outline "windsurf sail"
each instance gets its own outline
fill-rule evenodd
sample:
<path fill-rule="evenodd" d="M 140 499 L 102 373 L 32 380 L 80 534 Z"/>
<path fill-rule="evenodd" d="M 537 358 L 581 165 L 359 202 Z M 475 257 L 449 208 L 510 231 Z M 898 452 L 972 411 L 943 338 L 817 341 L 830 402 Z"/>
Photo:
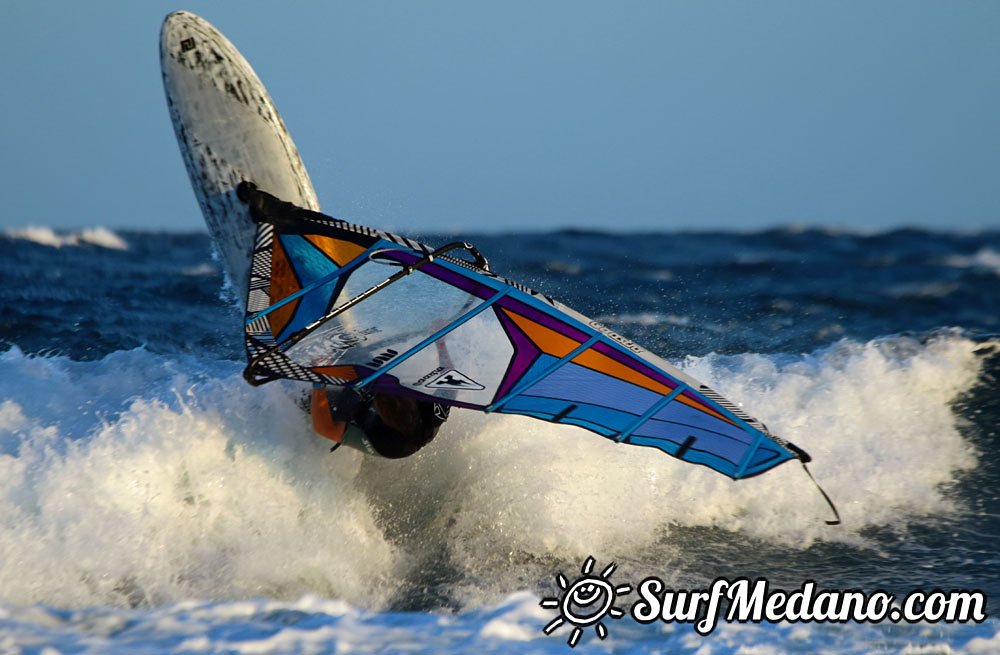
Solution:
<path fill-rule="evenodd" d="M 254 385 L 281 378 L 362 388 L 488 412 L 519 414 L 557 423 L 582 427 L 619 443 L 655 448 L 689 463 L 704 465 L 736 480 L 757 475 L 791 459 L 809 461 L 808 455 L 705 385 L 626 338 L 550 298 L 492 273 L 486 260 L 472 245 L 460 242 L 436 249 L 400 236 L 349 223 L 290 205 L 244 182 L 238 190 L 258 225 L 250 275 L 245 327 L 248 364 L 244 376 Z"/>

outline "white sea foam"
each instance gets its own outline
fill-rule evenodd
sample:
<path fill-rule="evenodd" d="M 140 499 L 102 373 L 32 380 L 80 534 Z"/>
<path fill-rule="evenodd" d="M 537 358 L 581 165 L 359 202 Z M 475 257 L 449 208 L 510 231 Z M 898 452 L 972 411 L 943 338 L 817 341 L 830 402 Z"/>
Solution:
<path fill-rule="evenodd" d="M 540 609 L 538 596 L 520 591 L 493 605 L 452 615 L 433 613 L 370 612 L 342 602 L 308 595 L 293 601 L 255 600 L 215 603 L 188 600 L 144 611 L 98 608 L 65 613 L 41 606 L 0 608 L 0 647 L 10 652 L 92 652 L 104 655 L 131 655 L 135 653 L 274 653 L 291 654 L 340 653 L 401 653 L 451 655 L 491 652 L 560 655 L 570 652 L 595 653 L 677 653 L 687 655 L 741 655 L 820 652 L 833 655 L 875 652 L 900 655 L 983 655 L 997 652 L 1000 641 L 1000 622 L 992 618 L 979 625 L 873 624 L 743 624 L 722 622 L 707 638 L 697 634 L 690 625 L 676 623 L 640 625 L 629 618 L 603 620 L 609 636 L 599 641 L 593 628 L 587 628 L 573 652 L 566 645 L 571 626 L 563 626 L 547 637 L 541 630 L 555 616 L 552 610 Z"/>
<path fill-rule="evenodd" d="M 128 246 L 127 242 L 112 231 L 102 227 L 87 228 L 81 231 L 62 234 L 55 232 L 51 227 L 29 226 L 21 228 L 9 228 L 4 231 L 8 238 L 25 240 L 44 245 L 58 248 L 66 246 L 77 246 L 85 244 L 94 245 L 110 249 L 127 250 Z"/>
<path fill-rule="evenodd" d="M 185 268 L 180 271 L 182 275 L 195 277 L 210 276 L 220 274 L 219 266 L 208 263 L 203 263 L 197 265 Z"/>
<path fill-rule="evenodd" d="M 326 456 L 325 445 L 309 439 L 304 415 L 280 388 L 256 390 L 240 383 L 234 364 L 221 363 L 207 376 L 200 366 L 166 361 L 141 351 L 114 354 L 100 362 L 78 363 L 60 359 L 32 359 L 11 350 L 0 359 L 0 547 L 0 575 L 3 599 L 15 603 L 47 602 L 56 605 L 159 604 L 184 598 L 294 597 L 310 591 L 376 605 L 390 585 L 392 550 L 376 527 L 366 501 L 349 487 L 359 458 Z"/>
<path fill-rule="evenodd" d="M 1000 275 L 1000 253 L 985 246 L 972 255 L 954 255 L 944 260 L 947 265 L 959 268 L 977 268 L 991 270 Z"/>
<path fill-rule="evenodd" d="M 544 265 L 547 270 L 559 273 L 564 273 L 573 276 L 579 275 L 583 270 L 580 265 L 557 260 L 547 260 Z"/>
<path fill-rule="evenodd" d="M 162 357 L 141 350 L 115 353 L 96 363 L 27 357 L 14 349 L 0 359 L 0 602 L 82 607 L 97 604 L 163 604 L 194 597 L 218 600 L 260 597 L 294 600 L 306 592 L 343 599 L 358 607 L 380 608 L 404 580 L 419 580 L 445 557 L 463 581 L 449 594 L 471 608 L 499 602 L 514 589 L 533 588 L 547 558 L 639 561 L 675 526 L 714 526 L 778 544 L 802 547 L 818 539 L 860 542 L 859 530 L 910 516 L 954 511 L 940 487 L 977 463 L 975 454 L 961 436 L 949 402 L 975 382 L 980 366 L 972 342 L 951 334 L 925 343 L 897 337 L 868 343 L 844 342 L 801 359 L 756 355 L 690 358 L 683 366 L 813 455 L 812 470 L 839 506 L 845 525 L 825 527 L 828 509 L 799 466 L 788 465 L 739 484 L 704 468 L 687 465 L 651 449 L 622 446 L 585 431 L 522 418 L 456 411 L 438 438 L 416 456 L 396 461 L 370 459 L 343 449 L 331 455 L 289 393 L 292 385 L 246 386 L 235 363 Z M 500 620 L 489 629 L 513 639 L 520 631 Z"/>
<path fill-rule="evenodd" d="M 627 313 L 599 316 L 596 320 L 603 323 L 623 325 L 655 326 L 660 324 L 684 327 L 692 325 L 692 319 L 688 316 L 684 316 L 673 314 L 666 314 L 658 312 L 638 312 L 634 313 Z"/>
<path fill-rule="evenodd" d="M 405 505 L 407 494 L 419 487 L 424 515 L 438 517 L 455 561 L 489 579 L 490 566 L 516 572 L 524 561 L 551 553 L 577 562 L 592 554 L 602 561 L 644 558 L 670 526 L 715 526 L 775 543 L 802 547 L 817 539 L 861 542 L 858 531 L 867 526 L 887 524 L 907 516 L 951 512 L 954 508 L 939 489 L 960 471 L 976 466 L 975 456 L 958 431 L 949 404 L 956 394 L 972 385 L 980 368 L 971 343 L 956 337 L 946 337 L 925 345 L 904 338 L 866 344 L 844 343 L 816 355 L 783 365 L 766 356 L 691 358 L 683 367 L 727 396 L 741 401 L 771 428 L 813 454 L 812 470 L 839 506 L 845 525 L 835 528 L 823 525 L 829 510 L 800 467 L 788 464 L 763 476 L 737 483 L 706 469 L 685 465 L 654 450 L 621 446 L 589 434 L 527 419 L 462 414 L 438 444 L 379 487 L 379 502 Z"/>
<path fill-rule="evenodd" d="M 672 281 L 676 277 L 672 271 L 665 269 L 658 269 L 647 274 L 647 279 L 660 282 Z"/>
<path fill-rule="evenodd" d="M 922 299 L 943 298 L 948 296 L 957 291 L 961 288 L 959 284 L 951 282 L 927 282 L 925 283 L 907 283 L 895 285 L 888 287 L 884 290 L 884 294 L 897 298 L 907 298 Z"/>

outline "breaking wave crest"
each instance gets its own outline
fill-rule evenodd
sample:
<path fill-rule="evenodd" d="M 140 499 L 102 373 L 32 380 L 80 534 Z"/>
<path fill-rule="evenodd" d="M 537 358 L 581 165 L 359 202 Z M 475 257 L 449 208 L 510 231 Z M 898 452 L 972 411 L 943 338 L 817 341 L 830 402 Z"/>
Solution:
<path fill-rule="evenodd" d="M 109 229 L 102 227 L 87 228 L 81 231 L 66 233 L 57 233 L 51 227 L 30 226 L 19 228 L 9 228 L 4 231 L 7 238 L 24 240 L 43 245 L 58 248 L 85 245 L 89 245 L 118 250 L 127 250 L 129 246 L 124 239 Z"/>
<path fill-rule="evenodd" d="M 799 549 L 820 541 L 863 545 L 865 529 L 920 515 L 947 515 L 957 507 L 942 487 L 977 465 L 977 454 L 962 435 L 952 401 L 975 384 L 982 364 L 974 342 L 951 332 L 930 338 L 892 337 L 865 343 L 845 341 L 805 356 L 761 355 L 691 357 L 681 366 L 758 416 L 775 432 L 812 453 L 812 471 L 838 504 L 845 525 L 825 527 L 828 509 L 799 467 L 792 464 L 739 484 L 701 467 L 689 466 L 651 449 L 621 446 L 585 431 L 523 418 L 456 411 L 436 441 L 406 461 L 374 460 L 344 449 L 329 455 L 327 443 L 311 433 L 298 388 L 285 382 L 252 389 L 243 382 L 236 362 L 156 355 L 141 349 L 115 352 L 98 362 L 28 356 L 13 348 L 0 357 L 0 602 L 80 607 L 98 604 L 155 606 L 190 598 L 226 601 L 264 596 L 288 600 L 311 594 L 339 598 L 359 607 L 479 607 L 530 587 L 567 561 L 579 562 L 589 555 L 652 567 L 666 566 L 682 547 L 664 538 L 688 528 L 721 530 L 777 547 Z"/>

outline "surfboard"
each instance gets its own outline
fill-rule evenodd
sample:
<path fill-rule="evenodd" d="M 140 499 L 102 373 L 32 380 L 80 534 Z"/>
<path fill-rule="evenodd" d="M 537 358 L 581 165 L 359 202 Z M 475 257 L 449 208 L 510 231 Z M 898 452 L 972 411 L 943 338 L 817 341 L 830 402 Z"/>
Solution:
<path fill-rule="evenodd" d="M 246 205 L 237 198 L 235 187 L 242 181 L 249 181 L 307 209 L 319 211 L 317 197 L 297 149 L 268 92 L 248 62 L 225 36 L 207 21 L 189 12 L 179 11 L 166 16 L 161 30 L 160 57 L 163 83 L 170 115 L 183 159 L 214 245 L 237 300 L 242 303 L 246 297 L 256 226 L 249 216 Z"/>

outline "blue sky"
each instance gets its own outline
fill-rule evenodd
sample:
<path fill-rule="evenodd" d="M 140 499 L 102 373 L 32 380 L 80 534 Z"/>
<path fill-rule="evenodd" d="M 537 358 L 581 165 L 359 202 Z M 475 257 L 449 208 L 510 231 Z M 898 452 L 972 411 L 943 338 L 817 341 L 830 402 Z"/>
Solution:
<path fill-rule="evenodd" d="M 869 230 L 908 226 L 967 229 L 1000 227 L 1000 1 L 627 1 L 470 1 L 274 3 L 259 2 L 88 2 L 7 0 L 0 26 L 2 176 L 5 192 L 0 227 L 42 225 L 65 229 L 97 225 L 155 230 L 202 230 L 203 224 L 172 134 L 159 75 L 158 36 L 161 21 L 170 10 L 187 9 L 211 21 L 243 52 L 269 89 L 305 160 L 325 211 L 341 218 L 410 232 L 540 230 L 570 227 L 613 230 L 756 229 L 793 224 Z"/>

